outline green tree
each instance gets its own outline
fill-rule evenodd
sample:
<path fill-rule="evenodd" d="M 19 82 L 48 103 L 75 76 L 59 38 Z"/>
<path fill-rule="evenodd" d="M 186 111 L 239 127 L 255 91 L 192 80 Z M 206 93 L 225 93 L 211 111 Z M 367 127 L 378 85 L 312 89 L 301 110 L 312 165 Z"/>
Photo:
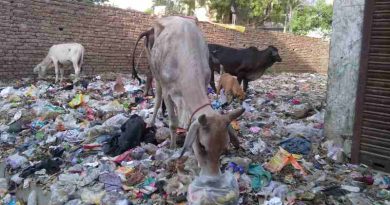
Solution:
<path fill-rule="evenodd" d="M 261 0 L 263 1 L 255 0 L 236 0 L 237 7 L 238 11 L 238 22 L 245 25 L 260 26 L 266 21 L 271 21 L 277 23 L 289 23 L 292 18 L 293 10 L 299 5 L 300 5 L 302 0 Z M 230 12 L 231 0 L 210 0 L 210 9 L 216 13 L 217 20 L 226 23 L 230 23 Z"/>
<path fill-rule="evenodd" d="M 255 22 L 261 18 L 266 19 L 270 12 L 266 11 L 275 0 L 266 0 L 262 1 L 250 0 L 235 0 L 237 8 L 237 19 L 238 23 L 243 24 L 249 24 Z M 217 21 L 226 23 L 230 23 L 231 19 L 231 10 L 232 0 L 210 0 L 210 10 L 215 12 Z"/>
<path fill-rule="evenodd" d="M 283 23 L 285 32 L 289 31 L 297 34 L 306 35 L 310 30 L 320 29 L 325 32 L 330 32 L 332 19 L 333 10 L 331 5 L 326 4 L 325 0 L 317 0 L 316 4 L 311 6 L 302 4 L 304 0 L 235 0 L 237 12 L 237 23 L 243 25 L 256 27 L 264 25 L 264 22 L 268 21 L 276 23 Z M 192 15 L 195 8 L 206 5 L 210 9 L 210 13 L 214 13 L 218 22 L 231 23 L 231 10 L 232 0 L 154 0 L 154 5 L 163 5 L 167 6 L 167 11 L 168 15 L 182 14 L 187 15 Z"/>
<path fill-rule="evenodd" d="M 153 0 L 153 5 L 156 6 L 166 6 L 166 9 L 167 15 L 172 15 L 183 14 L 185 9 L 181 3 L 181 2 L 173 0 Z"/>
<path fill-rule="evenodd" d="M 152 8 L 148 8 L 148 9 L 144 11 L 144 13 L 149 14 L 149 15 L 153 13 L 153 9 Z"/>
<path fill-rule="evenodd" d="M 306 35 L 310 31 L 318 29 L 325 33 L 325 34 L 329 34 L 331 30 L 332 18 L 333 13 L 333 9 L 332 5 L 326 4 L 325 0 L 318 0 L 314 6 L 303 6 L 296 10 L 296 13 L 293 18 L 291 24 L 292 32 L 297 34 Z"/>
<path fill-rule="evenodd" d="M 298 6 L 299 7 L 302 3 L 302 0 L 283 0 L 279 3 L 281 3 L 281 5 L 284 9 L 284 32 L 288 32 L 287 31 L 288 28 L 289 32 L 292 32 L 292 29 L 291 22 L 293 18 L 294 14 L 294 12 Z"/>
<path fill-rule="evenodd" d="M 207 1 L 208 0 L 154 0 L 153 2 L 154 6 L 166 6 L 168 16 L 169 15 L 173 15 L 177 14 L 188 15 L 190 16 L 194 14 L 194 11 L 197 6 L 205 6 Z"/>

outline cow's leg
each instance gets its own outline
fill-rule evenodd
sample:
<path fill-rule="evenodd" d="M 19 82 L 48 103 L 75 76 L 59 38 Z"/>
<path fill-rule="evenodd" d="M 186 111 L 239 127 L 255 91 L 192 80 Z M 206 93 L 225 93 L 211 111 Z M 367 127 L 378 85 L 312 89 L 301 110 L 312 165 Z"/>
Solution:
<path fill-rule="evenodd" d="M 78 82 L 80 74 L 80 69 L 78 63 L 77 65 L 77 61 L 73 61 L 73 65 L 75 72 L 75 78 L 74 83 Z"/>
<path fill-rule="evenodd" d="M 220 64 L 221 75 L 225 73 L 225 72 L 224 68 L 222 64 Z"/>
<path fill-rule="evenodd" d="M 248 83 L 250 82 L 246 79 L 243 79 L 243 88 L 244 92 L 246 92 L 248 88 Z"/>
<path fill-rule="evenodd" d="M 241 86 L 241 84 L 243 80 L 242 76 L 237 76 L 237 79 L 240 86 Z"/>
<path fill-rule="evenodd" d="M 238 137 L 237 137 L 233 128 L 230 124 L 228 127 L 228 132 L 230 140 L 230 141 L 233 145 L 236 148 L 234 149 L 238 149 L 239 147 L 239 142 L 240 144 Z"/>
<path fill-rule="evenodd" d="M 53 62 L 55 70 L 55 77 L 56 75 L 55 79 L 55 83 L 59 82 L 58 81 L 58 74 L 59 70 L 58 72 L 59 67 L 58 62 L 57 60 L 53 60 Z"/>
<path fill-rule="evenodd" d="M 159 83 L 156 80 L 156 93 L 154 109 L 152 119 L 150 123 L 152 127 L 153 126 L 154 126 L 157 115 L 157 113 L 159 109 L 162 102 L 162 89 Z"/>
<path fill-rule="evenodd" d="M 215 70 L 211 69 L 210 84 L 210 85 L 215 92 L 216 90 L 216 88 L 214 80 L 214 71 Z"/>
<path fill-rule="evenodd" d="M 153 78 L 152 74 L 150 73 L 151 74 L 147 74 L 147 78 L 145 87 L 144 96 L 148 96 L 149 95 L 149 91 L 150 91 L 152 86 Z"/>
<path fill-rule="evenodd" d="M 162 104 L 162 117 L 165 117 L 166 110 L 166 106 L 163 99 Z"/>
<path fill-rule="evenodd" d="M 220 77 L 218 84 L 218 88 L 217 86 L 216 92 L 217 96 L 220 95 L 220 92 L 222 88 L 222 82 Z"/>
<path fill-rule="evenodd" d="M 169 95 L 164 98 L 164 101 L 166 105 L 168 113 L 169 120 L 169 124 L 171 139 L 171 143 L 170 147 L 171 149 L 175 149 L 176 147 L 177 136 L 176 135 L 176 130 L 178 126 L 178 118 L 175 113 L 174 109 L 174 105 L 172 100 Z"/>
<path fill-rule="evenodd" d="M 64 68 L 63 67 L 59 68 L 60 70 L 60 83 L 62 83 L 64 74 Z"/>

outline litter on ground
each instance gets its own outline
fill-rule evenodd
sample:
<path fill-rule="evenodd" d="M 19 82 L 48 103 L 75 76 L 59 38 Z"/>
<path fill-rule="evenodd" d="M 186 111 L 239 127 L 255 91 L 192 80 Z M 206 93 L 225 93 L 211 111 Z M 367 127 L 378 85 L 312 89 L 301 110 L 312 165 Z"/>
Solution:
<path fill-rule="evenodd" d="M 74 86 L 55 84 L 45 81 L 34 82 L 27 79 L 10 86 L 2 87 L 0 91 L 0 178 L 0 204 L 64 204 L 68 205 L 97 204 L 184 204 L 189 201 L 193 204 L 351 204 L 390 204 L 390 177 L 364 166 L 338 162 L 336 152 L 343 154 L 343 149 L 324 145 L 327 139 L 323 135 L 326 81 L 327 76 L 319 74 L 266 74 L 259 80 L 252 82 L 242 106 L 236 100 L 230 105 L 212 92 L 208 93 L 214 109 L 226 111 L 243 106 L 247 111 L 230 125 L 239 135 L 239 148 L 230 147 L 222 158 L 222 177 L 211 181 L 221 189 L 204 189 L 211 185 L 199 178 L 199 169 L 195 157 L 189 153 L 178 159 L 181 149 L 171 150 L 168 119 L 160 113 L 155 127 L 147 127 L 153 111 L 154 97 L 144 97 L 141 86 L 128 75 L 118 77 L 114 75 L 98 76 L 88 80 L 87 86 Z M 178 147 L 183 146 L 185 132 L 179 132 Z"/>

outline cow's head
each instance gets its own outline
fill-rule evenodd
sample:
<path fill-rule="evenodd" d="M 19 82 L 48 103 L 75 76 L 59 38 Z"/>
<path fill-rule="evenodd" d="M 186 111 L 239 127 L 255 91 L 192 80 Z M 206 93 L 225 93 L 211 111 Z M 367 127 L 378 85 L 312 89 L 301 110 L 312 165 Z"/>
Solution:
<path fill-rule="evenodd" d="M 240 88 L 237 93 L 239 94 L 237 94 L 238 96 L 239 102 L 242 103 L 245 99 L 246 94 L 245 93 L 241 87 Z"/>
<path fill-rule="evenodd" d="M 271 51 L 271 55 L 274 61 L 277 62 L 282 62 L 282 60 L 280 56 L 279 57 L 278 49 L 275 47 L 271 45 L 268 47 L 268 51 L 269 50 Z"/>
<path fill-rule="evenodd" d="M 202 115 L 192 123 L 184 142 L 182 154 L 188 149 L 192 146 L 197 160 L 199 165 L 201 169 L 200 175 L 217 176 L 221 174 L 220 169 L 220 157 L 222 154 L 228 147 L 230 141 L 229 138 L 228 127 L 231 121 L 237 118 L 244 112 L 244 108 L 240 108 L 223 115 L 218 114 L 211 116 Z"/>
<path fill-rule="evenodd" d="M 40 78 L 43 78 L 46 74 L 46 67 L 41 65 L 42 64 L 38 64 L 33 70 L 34 74 L 38 74 L 39 79 Z"/>
<path fill-rule="evenodd" d="M 232 102 L 234 98 L 233 91 L 231 90 L 226 90 L 228 91 L 224 91 L 226 92 L 224 93 L 226 97 L 227 101 L 228 104 L 232 104 L 230 103 Z"/>

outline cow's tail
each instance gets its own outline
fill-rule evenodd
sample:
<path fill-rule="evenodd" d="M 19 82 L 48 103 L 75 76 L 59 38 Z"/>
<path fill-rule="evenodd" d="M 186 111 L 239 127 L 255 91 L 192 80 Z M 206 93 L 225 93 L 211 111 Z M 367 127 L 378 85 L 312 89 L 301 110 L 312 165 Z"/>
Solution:
<path fill-rule="evenodd" d="M 133 66 L 132 75 L 133 79 L 137 79 L 139 82 L 140 85 L 142 82 L 139 76 L 138 75 L 136 68 L 135 61 L 135 55 L 136 49 L 140 40 L 144 37 L 148 38 L 148 36 L 151 32 L 151 30 L 147 30 L 149 31 L 146 31 L 142 33 L 141 33 L 136 42 L 136 44 L 133 51 L 132 62 Z"/>

